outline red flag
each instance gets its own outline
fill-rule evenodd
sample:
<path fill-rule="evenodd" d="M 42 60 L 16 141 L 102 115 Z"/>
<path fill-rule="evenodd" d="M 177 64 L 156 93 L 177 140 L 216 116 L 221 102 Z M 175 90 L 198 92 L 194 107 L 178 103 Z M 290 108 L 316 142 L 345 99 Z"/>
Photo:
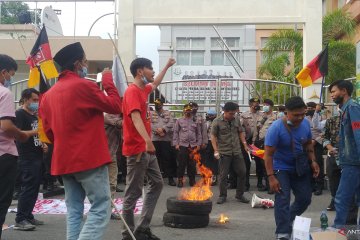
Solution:
<path fill-rule="evenodd" d="M 40 73 L 45 76 L 46 80 L 58 77 L 58 73 L 53 62 L 50 47 L 46 30 L 44 25 L 30 53 L 30 55 L 25 62 L 30 66 L 30 72 L 28 84 L 29 87 L 34 87 L 39 84 L 40 80 Z M 39 70 L 40 67 L 40 72 Z"/>

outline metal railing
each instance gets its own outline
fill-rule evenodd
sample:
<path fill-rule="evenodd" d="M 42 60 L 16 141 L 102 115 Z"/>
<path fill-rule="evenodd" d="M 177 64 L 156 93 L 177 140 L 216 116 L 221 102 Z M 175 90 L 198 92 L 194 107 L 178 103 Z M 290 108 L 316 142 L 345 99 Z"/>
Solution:
<path fill-rule="evenodd" d="M 248 103 L 249 99 L 255 97 L 261 100 L 268 98 L 274 101 L 275 105 L 284 105 L 287 98 L 297 95 L 302 97 L 302 88 L 298 85 L 289 83 L 270 80 L 256 79 L 245 79 L 223 78 L 217 79 L 195 79 L 177 80 L 162 82 L 158 89 L 159 93 L 158 95 L 154 94 L 150 100 L 151 103 L 158 97 L 162 97 L 166 101 L 164 105 L 169 107 L 170 110 L 176 112 L 181 112 L 184 104 L 190 101 L 198 102 L 200 112 L 206 112 L 209 108 L 216 109 L 219 113 L 221 110 L 221 105 L 229 101 L 238 103 L 240 107 L 240 111 L 245 111 L 248 107 Z"/>

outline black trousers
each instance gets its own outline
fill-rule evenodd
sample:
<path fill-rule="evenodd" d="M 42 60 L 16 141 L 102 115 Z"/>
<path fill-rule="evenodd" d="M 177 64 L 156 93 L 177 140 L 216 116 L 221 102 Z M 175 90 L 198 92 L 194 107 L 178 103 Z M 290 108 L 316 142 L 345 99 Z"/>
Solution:
<path fill-rule="evenodd" d="M 250 175 L 251 161 L 248 154 L 245 150 L 241 144 L 241 149 L 242 153 L 245 163 L 246 170 L 245 187 L 248 188 L 250 187 L 249 179 Z"/>
<path fill-rule="evenodd" d="M 26 159 L 28 160 L 23 159 L 19 160 L 18 164 L 18 168 L 21 172 L 21 178 L 22 182 L 21 187 L 21 191 L 19 197 L 16 217 L 15 221 L 18 223 L 24 220 L 29 220 L 34 219 L 32 212 L 36 202 L 42 177 L 42 158 L 38 159 Z"/>
<path fill-rule="evenodd" d="M 329 156 L 331 157 L 327 157 L 327 175 L 329 179 L 329 186 L 332 198 L 333 201 L 334 199 L 340 182 L 341 174 L 341 168 L 337 165 L 336 160 L 334 156 Z M 349 225 L 357 225 L 358 207 L 356 203 L 356 202 L 355 198 L 351 206 L 347 217 L 347 222 L 345 222 Z"/>
<path fill-rule="evenodd" d="M 190 157 L 191 149 L 190 147 L 186 147 L 180 146 L 180 149 L 178 153 L 177 160 L 177 176 L 178 178 L 182 178 L 184 176 L 185 172 L 185 168 L 187 168 L 187 174 L 190 180 L 191 179 L 195 179 L 196 171 L 196 164 L 195 160 Z"/>
<path fill-rule="evenodd" d="M 9 207 L 11 205 L 14 188 L 16 176 L 17 168 L 17 157 L 9 154 L 5 154 L 0 156 L 0 237 L 1 239 L 2 227 L 3 223 L 4 225 L 6 215 Z"/>
<path fill-rule="evenodd" d="M 211 141 L 209 141 L 205 150 L 205 159 L 204 163 L 206 167 L 210 169 L 212 171 L 213 175 L 218 175 L 218 165 L 219 163 L 217 159 L 215 159 L 214 155 L 214 151 L 213 147 L 211 143 Z"/>
<path fill-rule="evenodd" d="M 317 164 L 318 163 L 320 170 L 318 177 L 312 179 L 312 186 L 314 190 L 323 190 L 324 186 L 324 163 L 323 156 L 322 156 L 324 151 L 323 146 L 319 143 L 317 141 L 314 147 L 314 151 Z"/>
<path fill-rule="evenodd" d="M 155 147 L 156 151 L 156 155 L 160 169 L 160 171 L 164 173 L 164 177 L 170 177 L 172 178 L 177 176 L 176 169 L 177 168 L 176 157 L 175 155 L 172 155 L 172 149 L 171 142 L 165 141 L 154 141 L 153 143 Z"/>

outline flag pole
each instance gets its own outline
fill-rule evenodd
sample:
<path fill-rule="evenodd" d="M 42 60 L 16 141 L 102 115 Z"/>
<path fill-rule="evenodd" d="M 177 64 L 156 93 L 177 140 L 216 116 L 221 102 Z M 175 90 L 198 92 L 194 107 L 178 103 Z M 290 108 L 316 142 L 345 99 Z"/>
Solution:
<path fill-rule="evenodd" d="M 112 38 L 109 32 L 108 35 L 113 45 L 115 52 L 119 59 L 121 64 L 122 69 L 123 68 L 125 75 L 127 85 L 129 86 L 129 84 L 125 69 L 121 60 L 121 58 L 117 47 L 114 40 Z"/>
<path fill-rule="evenodd" d="M 322 99 L 323 91 L 325 80 L 325 74 L 322 78 L 321 88 L 320 97 L 319 104 L 323 103 L 322 102 Z"/>

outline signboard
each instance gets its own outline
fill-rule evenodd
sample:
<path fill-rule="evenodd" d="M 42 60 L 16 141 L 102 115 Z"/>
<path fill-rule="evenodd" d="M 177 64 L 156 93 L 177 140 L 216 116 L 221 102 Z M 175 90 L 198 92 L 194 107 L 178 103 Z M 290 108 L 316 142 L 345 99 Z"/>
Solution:
<path fill-rule="evenodd" d="M 172 102 L 192 101 L 196 101 L 204 103 L 210 103 L 216 100 L 217 94 L 220 94 L 220 99 L 223 101 L 241 101 L 244 99 L 244 95 L 248 95 L 248 91 L 243 91 L 244 86 L 244 82 L 230 79 L 237 79 L 241 77 L 254 77 L 256 76 L 245 75 L 239 76 L 232 66 L 178 66 L 173 69 L 172 78 L 173 83 L 168 83 L 167 90 L 163 89 L 161 91 L 166 94 L 167 99 L 171 99 Z M 217 93 L 218 78 L 225 79 L 220 82 L 219 92 Z M 245 96 L 246 100 L 247 96 Z"/>

